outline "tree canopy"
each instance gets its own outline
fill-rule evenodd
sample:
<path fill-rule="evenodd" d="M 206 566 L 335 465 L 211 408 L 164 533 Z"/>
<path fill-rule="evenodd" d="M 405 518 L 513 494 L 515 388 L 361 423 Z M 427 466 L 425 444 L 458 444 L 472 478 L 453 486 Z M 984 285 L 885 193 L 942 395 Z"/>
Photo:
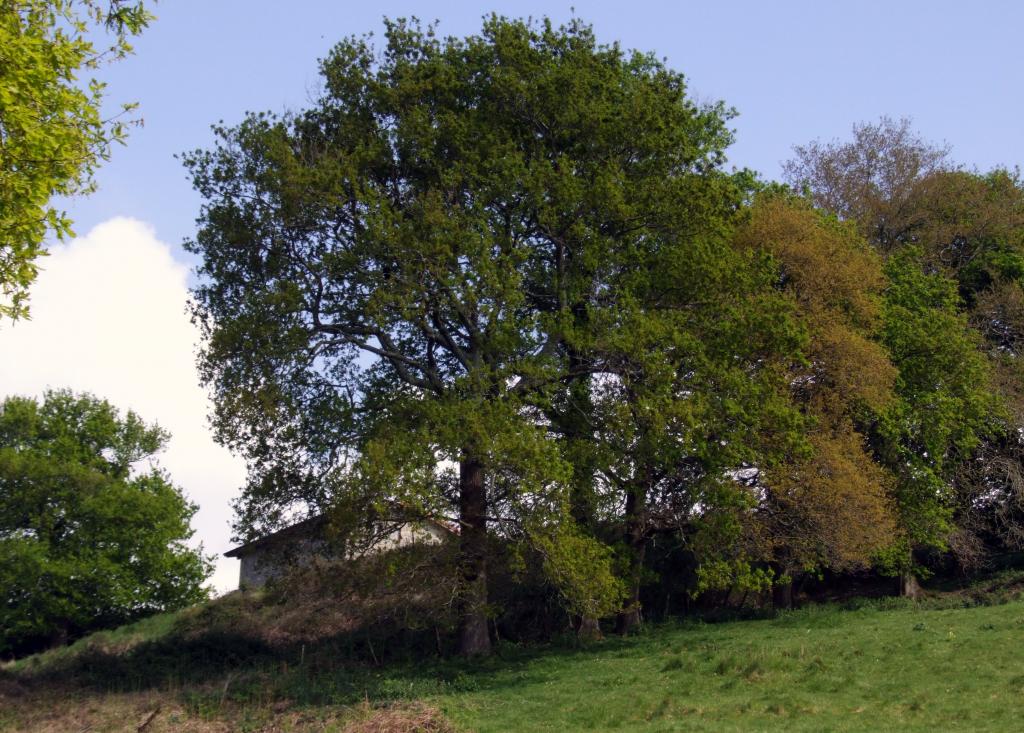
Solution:
<path fill-rule="evenodd" d="M 488 536 L 524 541 L 544 553 L 563 594 L 603 587 L 614 601 L 614 584 L 590 582 L 608 571 L 591 529 L 579 525 L 579 496 L 600 491 L 593 456 L 584 471 L 578 445 L 592 439 L 594 426 L 567 429 L 565 414 L 581 407 L 580 393 L 619 383 L 649 392 L 660 379 L 661 399 L 676 402 L 676 439 L 703 481 L 722 484 L 722 469 L 748 448 L 729 431 L 748 430 L 782 374 L 771 365 L 800 346 L 799 329 L 786 321 L 787 307 L 765 288 L 765 261 L 737 252 L 728 235 L 753 179 L 722 171 L 729 113 L 722 105 L 697 106 L 686 96 L 684 80 L 651 55 L 598 44 L 590 28 L 577 21 L 563 28 L 491 17 L 478 37 L 440 39 L 415 23 L 389 23 L 383 54 L 359 38 L 340 43 L 322 64 L 326 92 L 309 110 L 283 117 L 252 115 L 235 128 L 219 128 L 220 146 L 185 158 L 206 204 L 191 251 L 202 257 L 196 315 L 207 335 L 201 364 L 218 397 L 216 422 L 221 439 L 247 454 L 253 474 L 240 506 L 242 534 L 259 532 L 296 504 L 322 509 L 358 492 L 364 505 L 388 496 L 414 512 L 457 516 L 461 527 L 462 565 L 467 595 L 462 649 L 485 650 L 486 563 Z M 563 541 L 594 563 L 559 565 Z M 616 474 L 635 473 L 631 458 L 622 456 Z M 612 608 L 592 596 L 574 607 Z M 703 451 L 712 435 L 730 450 Z M 715 424 L 700 424 L 717 406 L 725 410 Z M 673 469 L 666 482 L 690 481 Z M 437 470 L 447 460 L 459 471 Z"/>
<path fill-rule="evenodd" d="M 175 610 L 207 598 L 203 583 L 211 568 L 207 558 L 184 543 L 193 534 L 188 523 L 196 510 L 152 460 L 168 441 L 167 433 L 130 412 L 122 416 L 108 403 L 91 396 L 59 391 L 46 393 L 42 401 L 12 396 L 0 403 L 0 622 L 0 653 L 25 652 L 96 629 L 112 627 L 160 611 Z"/>
<path fill-rule="evenodd" d="M 998 494 L 994 468 L 1012 459 L 1012 398 L 1019 338 L 1020 181 L 1010 172 L 966 173 L 902 121 L 856 126 L 854 142 L 804 146 L 786 170 L 793 188 L 761 182 L 750 171 L 725 171 L 731 110 L 690 100 L 683 77 L 652 55 L 600 44 L 580 20 L 563 27 L 491 16 L 477 35 L 443 39 L 418 22 L 388 21 L 382 49 L 365 38 L 344 39 L 321 63 L 323 91 L 307 108 L 282 115 L 249 114 L 238 125 L 216 127 L 216 145 L 183 157 L 203 201 L 197 234 L 185 247 L 200 259 L 193 315 L 203 330 L 201 373 L 216 395 L 214 421 L 219 440 L 246 456 L 251 474 L 238 505 L 237 535 L 249 540 L 304 514 L 329 513 L 342 540 L 385 510 L 458 522 L 460 650 L 471 655 L 490 648 L 488 571 L 499 554 L 532 558 L 581 630 L 617 612 L 621 631 L 636 625 L 650 548 L 667 537 L 691 562 L 692 591 L 735 587 L 761 591 L 803 572 L 911 571 L 921 554 L 965 546 L 962 518 Z"/>
<path fill-rule="evenodd" d="M 881 342 L 881 298 L 886 284 L 881 261 L 852 225 L 844 224 L 790 194 L 766 190 L 756 198 L 747 221 L 736 233 L 739 247 L 767 250 L 778 264 L 782 290 L 793 298 L 801 322 L 809 330 L 805 361 L 792 364 L 789 375 L 791 397 L 804 415 L 803 429 L 810 450 L 791 453 L 776 466 L 765 466 L 756 480 L 762 492 L 750 527 L 753 557 L 770 559 L 782 576 L 810 569 L 854 570 L 870 567 L 876 555 L 895 541 L 891 474 L 874 462 L 865 437 L 867 412 L 884 409 L 894 401 L 896 369 Z"/>
<path fill-rule="evenodd" d="M 1020 397 L 1024 378 L 1019 356 L 1020 310 L 1024 281 L 1024 187 L 1017 172 L 998 169 L 983 174 L 952 163 L 948 148 L 931 144 L 914 133 L 908 120 L 882 118 L 879 122 L 855 125 L 851 142 L 814 143 L 796 148 L 796 158 L 784 167 L 789 183 L 806 189 L 813 201 L 859 229 L 887 258 L 882 340 L 899 371 L 896 386 L 899 401 L 878 415 L 871 437 L 878 459 L 901 477 L 897 497 L 910 545 L 954 549 L 961 562 L 973 565 L 983 559 L 982 545 L 994 536 L 1019 544 L 1020 466 L 1022 414 Z"/>

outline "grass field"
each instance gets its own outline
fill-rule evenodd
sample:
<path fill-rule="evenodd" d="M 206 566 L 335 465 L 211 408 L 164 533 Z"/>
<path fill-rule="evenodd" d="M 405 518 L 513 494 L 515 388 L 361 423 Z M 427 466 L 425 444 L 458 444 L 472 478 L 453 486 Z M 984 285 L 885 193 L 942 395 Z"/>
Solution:
<path fill-rule="evenodd" d="M 992 605 L 963 607 L 963 596 L 945 596 L 918 605 L 895 598 L 861 602 L 854 607 L 814 606 L 765 620 L 660 625 L 628 639 L 613 638 L 581 648 L 568 642 L 538 647 L 501 646 L 495 656 L 482 662 L 435 661 L 374 666 L 303 654 L 301 658 L 230 662 L 217 672 L 191 677 L 181 672 L 168 675 L 167 649 L 120 668 L 120 678 L 93 667 L 136 656 L 173 629 L 173 617 L 160 617 L 71 648 L 7 666 L 0 677 L 0 729 L 35 731 L 134 731 L 157 709 L 145 731 L 444 731 L 875 731 L 1021 731 L 1024 721 L 1024 603 L 1002 597 Z M 145 678 L 146 664 L 164 676 L 159 680 Z M 106 655 L 89 654 L 101 645 Z"/>
<path fill-rule="evenodd" d="M 498 666 L 479 681 L 479 688 L 438 697 L 439 706 L 458 724 L 479 732 L 524 729 L 520 721 L 529 721 L 528 730 L 762 731 L 1021 730 L 1024 716 L 1024 603 L 979 608 L 923 611 L 914 609 L 843 611 L 811 608 L 772 620 L 658 629 L 646 636 L 573 653 L 551 653 L 504 668 Z"/>

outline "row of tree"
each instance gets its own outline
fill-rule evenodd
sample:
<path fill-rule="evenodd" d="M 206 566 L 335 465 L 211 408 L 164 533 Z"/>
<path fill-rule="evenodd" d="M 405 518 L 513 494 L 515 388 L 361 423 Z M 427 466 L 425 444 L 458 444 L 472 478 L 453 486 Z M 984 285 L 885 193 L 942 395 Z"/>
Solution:
<path fill-rule="evenodd" d="M 639 590 L 651 566 L 644 558 L 654 537 L 673 537 L 694 559 L 699 589 L 785 586 L 796 573 L 873 567 L 912 580 L 927 553 L 952 552 L 964 567 L 975 567 L 992 546 L 1013 546 L 1020 538 L 1022 383 L 1019 356 L 1024 330 L 1024 187 L 1015 171 L 967 172 L 894 120 L 856 127 L 853 142 L 803 146 L 785 170 L 789 187 L 725 168 L 731 110 L 690 100 L 682 77 L 651 55 L 598 44 L 588 26 L 576 21 L 561 28 L 491 17 L 477 36 L 441 39 L 417 23 L 391 22 L 379 53 L 363 38 L 345 40 L 322 62 L 323 92 L 308 109 L 281 117 L 259 114 L 218 130 L 219 144 L 185 157 L 204 204 L 197 236 L 185 246 L 200 259 L 194 316 L 206 333 L 200 368 L 216 392 L 215 426 L 222 441 L 248 458 L 251 478 L 238 505 L 240 536 L 255 537 L 300 512 L 333 511 L 340 524 L 356 524 L 397 503 L 413 516 L 456 518 L 460 527 L 460 650 L 469 655 L 488 651 L 488 565 L 496 552 L 535 558 L 583 630 L 614 614 L 625 631 L 639 620 Z"/>

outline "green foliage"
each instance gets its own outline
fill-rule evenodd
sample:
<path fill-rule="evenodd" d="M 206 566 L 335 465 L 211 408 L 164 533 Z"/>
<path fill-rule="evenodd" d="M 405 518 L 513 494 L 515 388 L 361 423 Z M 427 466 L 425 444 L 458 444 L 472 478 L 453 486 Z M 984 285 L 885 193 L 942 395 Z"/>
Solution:
<path fill-rule="evenodd" d="M 717 560 L 703 563 L 698 569 L 697 582 L 692 594 L 696 596 L 709 590 L 717 590 L 731 588 L 741 591 L 761 592 L 771 589 L 774 583 L 790 581 L 789 577 L 783 576 L 776 578 L 775 572 L 770 569 L 754 566 L 743 560 Z"/>
<path fill-rule="evenodd" d="M 545 572 L 564 600 L 566 609 L 569 613 L 589 618 L 599 618 L 609 616 L 619 610 L 626 597 L 626 590 L 621 578 L 613 572 L 612 553 L 609 548 L 595 539 L 578 531 L 569 517 L 557 524 L 535 530 L 532 534 L 534 543 L 542 557 Z"/>
<path fill-rule="evenodd" d="M 88 193 L 93 187 L 93 175 L 99 163 L 109 158 L 112 144 L 123 142 L 130 122 L 124 117 L 135 105 L 125 105 L 121 114 L 106 120 L 101 109 L 106 85 L 94 78 L 83 83 L 78 74 L 97 69 L 102 63 L 123 57 L 132 51 L 127 39 L 143 30 L 151 18 L 140 1 L 125 0 L 4 0 L 0 5 L 0 223 L 0 315 L 15 318 L 27 315 L 27 291 L 37 273 L 36 259 L 43 254 L 43 242 L 48 232 L 62 239 L 71 233 L 71 221 L 49 203 L 53 197 Z M 110 47 L 98 49 L 92 38 L 97 28 L 104 27 L 114 35 Z"/>
<path fill-rule="evenodd" d="M 1001 405 L 990 384 L 988 364 L 979 348 L 979 340 L 960 311 L 956 282 L 941 274 L 924 272 L 920 251 L 908 246 L 890 257 L 885 267 L 889 280 L 883 311 L 883 340 L 898 371 L 895 389 L 899 400 L 878 416 L 875 439 L 876 450 L 884 464 L 898 477 L 897 502 L 902 515 L 903 528 L 912 544 L 944 547 L 950 528 L 952 488 L 950 482 L 957 465 L 970 459 L 975 448 L 997 428 Z"/>
<path fill-rule="evenodd" d="M 478 36 L 441 39 L 415 22 L 390 22 L 380 54 L 364 39 L 343 40 L 322 64 L 325 91 L 307 110 L 284 116 L 251 115 L 234 128 L 218 128 L 219 145 L 184 157 L 205 204 L 196 238 L 186 246 L 201 258 L 196 316 L 207 332 L 201 368 L 217 392 L 216 425 L 220 439 L 248 457 L 252 477 L 240 504 L 239 532 L 249 537 L 281 522 L 283 506 L 314 512 L 340 504 L 355 513 L 396 499 L 411 512 L 460 519 L 468 583 L 483 577 L 486 535 L 530 541 L 530 528 L 560 521 L 612 481 L 592 481 L 598 463 L 631 474 L 629 447 L 645 440 L 644 461 L 692 458 L 705 478 L 754 454 L 746 442 L 793 429 L 779 391 L 780 363 L 794 351 L 802 334 L 777 294 L 765 292 L 770 270 L 765 260 L 736 253 L 727 236 L 751 184 L 749 174 L 722 172 L 730 112 L 720 104 L 696 105 L 686 95 L 685 79 L 653 56 L 598 44 L 590 27 L 576 20 L 564 27 L 489 17 Z M 606 448 L 618 458 L 599 458 L 576 417 L 590 390 L 621 382 L 640 395 L 650 427 L 608 407 Z M 570 550 L 546 551 L 562 588 L 611 587 L 600 551 L 573 530 L 543 535 L 545 543 L 565 540 Z M 683 494 L 692 483 L 673 465 L 662 485 Z M 572 547 L 582 552 L 567 572 Z M 657 448 L 676 443 L 658 459 Z"/>
<path fill-rule="evenodd" d="M 945 151 L 917 139 L 905 121 L 858 126 L 853 145 L 812 145 L 788 173 L 812 194 L 807 200 L 722 168 L 732 112 L 720 104 L 696 105 L 687 97 L 685 79 L 652 56 L 598 44 L 591 29 L 577 20 L 563 27 L 490 16 L 477 36 L 444 39 L 419 22 L 389 21 L 382 49 L 359 37 L 340 42 L 321 64 L 324 90 L 307 109 L 279 116 L 253 113 L 235 127 L 217 127 L 217 145 L 184 156 L 204 204 L 191 250 L 201 260 L 194 313 L 205 334 L 200 368 L 216 395 L 215 426 L 220 440 L 246 457 L 251 475 L 238 506 L 237 532 L 252 539 L 298 513 L 333 512 L 340 537 L 397 507 L 414 517 L 458 520 L 465 607 L 475 612 L 475 639 L 486 638 L 486 563 L 498 544 L 523 557 L 536 552 L 568 607 L 580 614 L 611 612 L 618 598 L 636 610 L 647 544 L 659 533 L 674 533 L 700 569 L 700 587 L 762 588 L 772 574 L 859 568 L 884 555 L 886 567 L 909 566 L 911 549 L 944 548 L 954 532 L 963 468 L 997 437 L 1012 435 L 994 392 L 978 328 L 1012 373 L 1021 326 L 1019 181 L 1005 170 L 982 178 L 948 166 Z"/>
<path fill-rule="evenodd" d="M 169 437 L 158 427 L 145 425 L 132 411 L 122 417 L 108 402 L 60 391 L 47 393 L 42 403 L 27 398 L 9 397 L 0 406 L 0 589 L 0 652 L 15 652 L 99 628 L 110 627 L 160 611 L 177 609 L 206 598 L 203 582 L 210 570 L 209 560 L 183 544 L 191 535 L 189 521 L 196 510 L 152 461 Z"/>
<path fill-rule="evenodd" d="M 1017 548 L 1023 535 L 1020 511 L 1020 430 L 1024 423 L 1024 372 L 1019 362 L 1024 335 L 1024 189 L 1018 171 L 998 168 L 983 174 L 949 163 L 948 148 L 929 144 L 911 131 L 909 121 L 883 118 L 876 124 L 854 125 L 852 142 L 815 143 L 795 149 L 796 158 L 785 166 L 786 177 L 793 185 L 805 187 L 811 200 L 857 227 L 881 252 L 899 259 L 890 268 L 896 280 L 887 315 L 887 346 L 901 370 L 902 405 L 889 410 L 874 433 L 889 436 L 875 444 L 883 463 L 902 474 L 898 498 L 909 534 L 926 545 L 941 546 L 946 538 L 962 567 L 976 567 L 993 543 Z M 962 429 L 949 422 L 959 402 L 966 410 Z M 992 403 L 1003 403 L 983 421 L 985 392 Z M 928 277 L 907 268 L 907 257 Z M 984 368 L 973 348 L 984 347 Z M 965 315 L 973 334 L 967 335 L 960 315 Z M 901 457 L 891 446 L 901 444 L 908 455 Z M 971 375 L 978 378 L 971 396 Z"/>

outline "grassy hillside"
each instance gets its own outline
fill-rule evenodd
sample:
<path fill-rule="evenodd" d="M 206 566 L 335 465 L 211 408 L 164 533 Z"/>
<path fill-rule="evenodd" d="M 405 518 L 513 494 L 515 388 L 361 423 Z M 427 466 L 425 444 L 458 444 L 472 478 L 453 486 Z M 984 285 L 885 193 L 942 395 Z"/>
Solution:
<path fill-rule="evenodd" d="M 477 663 L 435 660 L 385 663 L 355 662 L 334 640 L 269 650 L 251 642 L 238 646 L 220 630 L 196 633 L 197 610 L 175 617 L 161 617 L 79 642 L 73 647 L 8 665 L 0 674 L 0 730 L 55 731 L 135 731 L 156 711 L 144 731 L 476 731 L 738 731 L 1019 730 L 1024 714 L 1024 605 L 1003 579 L 983 599 L 989 606 L 961 593 L 936 596 L 921 605 L 890 598 L 839 606 L 814 606 L 766 620 L 661 625 L 629 639 L 612 638 L 583 648 L 567 642 L 539 647 L 500 646 L 496 657 Z M 238 612 L 239 599 L 224 599 L 218 612 L 222 618 Z"/>
<path fill-rule="evenodd" d="M 663 629 L 642 638 L 577 652 L 545 655 L 489 674 L 477 689 L 441 696 L 438 701 L 452 720 L 479 732 L 516 730 L 516 721 L 530 721 L 530 730 L 762 731 L 1019 730 L 1024 708 L 1024 669 L 1019 660 L 1024 635 L 1024 604 L 1014 604 L 981 608 L 925 611 L 913 609 L 842 611 L 812 608 L 773 620 Z"/>

